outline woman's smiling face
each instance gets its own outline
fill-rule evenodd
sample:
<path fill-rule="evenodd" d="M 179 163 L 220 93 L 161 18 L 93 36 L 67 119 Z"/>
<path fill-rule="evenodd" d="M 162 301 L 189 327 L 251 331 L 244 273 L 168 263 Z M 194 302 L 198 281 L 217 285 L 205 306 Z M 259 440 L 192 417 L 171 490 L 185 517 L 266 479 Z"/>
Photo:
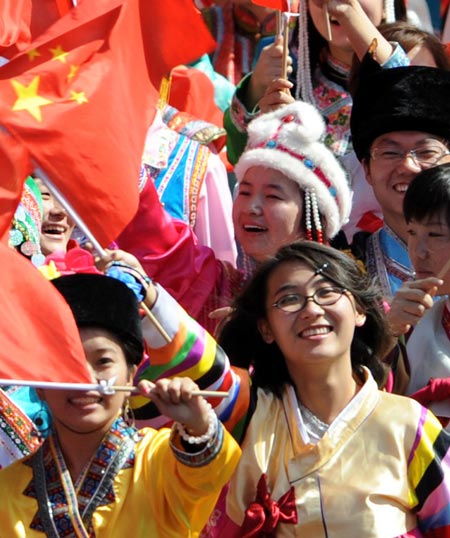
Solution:
<path fill-rule="evenodd" d="M 121 392 L 106 396 L 98 391 L 84 392 L 80 391 L 46 390 L 42 392 L 51 411 L 55 427 L 59 435 L 63 435 L 65 431 L 86 435 L 90 433 L 106 433 L 119 414 L 126 396 Z M 97 383 L 103 379 L 108 380 L 115 377 L 115 384 L 120 385 L 131 384 L 134 372 L 127 364 L 124 353 L 117 339 L 108 331 L 98 328 L 79 328 L 80 335 L 85 352 L 89 370 L 92 376 L 92 382 Z"/>
<path fill-rule="evenodd" d="M 354 299 L 350 293 L 343 291 L 342 295 L 337 294 L 335 303 L 327 306 L 319 305 L 310 297 L 298 312 L 287 313 L 273 305 L 288 294 L 298 294 L 308 298 L 322 288 L 335 288 L 336 284 L 329 281 L 305 264 L 293 261 L 280 264 L 270 276 L 267 284 L 266 307 L 266 319 L 260 321 L 260 331 L 267 343 L 275 341 L 283 354 L 289 369 L 342 359 L 350 361 L 350 348 L 355 328 L 364 324 L 365 316 L 357 311 Z"/>
<path fill-rule="evenodd" d="M 256 166 L 248 169 L 239 185 L 233 207 L 233 220 L 236 237 L 245 253 L 258 261 L 262 261 L 275 254 L 281 246 L 303 238 L 302 222 L 303 204 L 302 195 L 298 185 L 293 180 L 289 179 L 280 171 L 260 166 Z"/>

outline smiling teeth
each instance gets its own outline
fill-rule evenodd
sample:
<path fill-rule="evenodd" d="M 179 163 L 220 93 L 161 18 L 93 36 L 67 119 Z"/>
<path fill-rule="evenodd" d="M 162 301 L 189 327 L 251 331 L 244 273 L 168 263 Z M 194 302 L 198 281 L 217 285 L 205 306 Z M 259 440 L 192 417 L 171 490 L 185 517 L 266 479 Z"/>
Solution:
<path fill-rule="evenodd" d="M 399 184 L 394 186 L 394 190 L 397 192 L 403 193 L 407 190 L 409 185 L 407 184 Z"/>
<path fill-rule="evenodd" d="M 257 231 L 257 232 L 261 231 L 265 231 L 268 229 L 266 228 L 254 225 L 244 225 L 244 230 L 249 231 Z"/>
<path fill-rule="evenodd" d="M 65 230 L 63 227 L 57 226 L 45 226 L 47 227 L 43 227 L 42 232 L 45 233 L 57 234 L 61 234 L 65 232 Z"/>
<path fill-rule="evenodd" d="M 302 337 L 306 337 L 318 335 L 327 334 L 331 331 L 331 327 L 322 327 L 318 328 L 313 328 L 304 330 L 301 334 Z"/>

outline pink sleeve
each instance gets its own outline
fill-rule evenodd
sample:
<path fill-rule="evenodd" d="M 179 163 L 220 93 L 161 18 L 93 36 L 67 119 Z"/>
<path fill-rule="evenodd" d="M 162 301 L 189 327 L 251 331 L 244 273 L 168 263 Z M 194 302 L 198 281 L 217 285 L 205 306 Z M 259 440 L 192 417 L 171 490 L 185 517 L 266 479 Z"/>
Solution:
<path fill-rule="evenodd" d="M 194 230 L 200 244 L 212 248 L 217 258 L 236 266 L 237 249 L 234 237 L 234 230 L 232 220 L 232 198 L 225 166 L 217 153 L 211 153 L 208 160 L 208 168 L 201 189 L 196 222 Z"/>
<path fill-rule="evenodd" d="M 165 287 L 169 292 L 194 318 L 198 316 L 206 301 L 220 280 L 222 274 L 221 265 L 210 248 L 198 245 L 198 241 L 189 226 L 181 221 L 174 219 L 163 209 L 152 181 L 148 180 L 140 195 L 140 201 L 138 211 L 131 222 L 118 238 L 117 242 L 120 248 L 135 255 L 143 266 L 147 274 Z"/>

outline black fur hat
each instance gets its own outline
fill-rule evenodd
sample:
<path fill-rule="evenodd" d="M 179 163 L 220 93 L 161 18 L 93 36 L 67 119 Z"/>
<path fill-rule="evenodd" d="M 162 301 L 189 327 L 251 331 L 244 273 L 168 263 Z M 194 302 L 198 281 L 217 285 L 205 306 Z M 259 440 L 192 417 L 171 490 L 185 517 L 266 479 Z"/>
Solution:
<path fill-rule="evenodd" d="M 57 278 L 51 281 L 63 296 L 71 309 L 78 327 L 99 327 L 107 330 L 117 337 L 120 342 L 125 345 L 129 344 L 133 351 L 133 357 L 130 362 L 138 364 L 141 360 L 144 349 L 141 322 L 139 314 L 139 305 L 135 294 L 123 283 L 116 279 L 103 275 L 78 273 Z"/>
<path fill-rule="evenodd" d="M 372 143 L 378 136 L 395 131 L 421 131 L 450 141 L 450 72 L 438 68 L 414 66 L 385 69 L 374 67 L 374 61 L 364 59 L 358 87 L 354 96 L 351 117 L 351 131 L 354 150 L 359 160 L 367 157 Z"/>

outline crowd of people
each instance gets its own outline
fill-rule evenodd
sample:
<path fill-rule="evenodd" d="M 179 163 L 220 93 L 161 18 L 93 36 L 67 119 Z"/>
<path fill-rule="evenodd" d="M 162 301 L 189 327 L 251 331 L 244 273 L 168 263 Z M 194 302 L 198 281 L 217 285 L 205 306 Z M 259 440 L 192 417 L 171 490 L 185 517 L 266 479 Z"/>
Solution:
<path fill-rule="evenodd" d="M 139 177 L 123 179 L 139 187 L 138 211 L 112 243 L 100 252 L 39 170 L 24 180 L 22 196 L 10 226 L 9 245 L 55 286 L 72 311 L 92 381 L 105 389 L 85 390 L 7 385 L 0 387 L 0 538 L 151 536 L 157 538 L 308 537 L 441 538 L 450 536 L 450 103 L 450 57 L 437 16 L 423 3 L 398 0 L 301 0 L 288 2 L 291 12 L 282 16 L 264 0 L 194 0 L 217 43 L 215 51 L 191 65 L 179 67 L 172 85 L 180 110 L 169 95 L 161 96 L 153 123 L 148 126 Z M 425 8 L 435 28 L 420 26 Z M 201 93 L 207 76 L 216 93 Z"/>

